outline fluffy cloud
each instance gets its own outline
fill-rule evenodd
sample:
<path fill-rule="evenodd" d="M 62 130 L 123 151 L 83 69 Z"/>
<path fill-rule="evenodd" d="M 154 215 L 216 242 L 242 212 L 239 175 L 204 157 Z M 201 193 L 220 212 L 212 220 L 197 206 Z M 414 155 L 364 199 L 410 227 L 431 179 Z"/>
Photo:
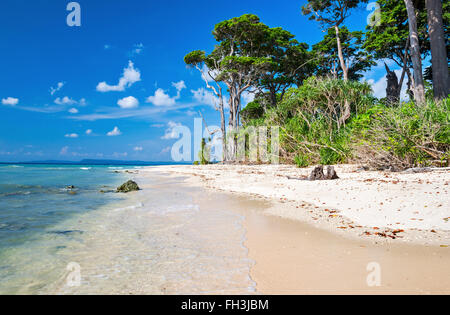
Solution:
<path fill-rule="evenodd" d="M 171 120 L 168 124 L 168 128 L 166 129 L 165 134 L 161 139 L 166 140 L 177 139 L 179 138 L 179 134 L 175 131 L 175 128 L 178 127 L 183 126 L 179 123 L 176 123 L 172 121 Z"/>
<path fill-rule="evenodd" d="M 18 98 L 8 97 L 6 99 L 2 99 L 2 104 L 5 105 L 15 106 L 16 105 L 19 103 L 19 99 Z"/>
<path fill-rule="evenodd" d="M 204 88 L 200 88 L 196 90 L 191 90 L 191 94 L 192 93 L 195 100 L 201 104 L 206 105 L 208 105 L 214 108 L 214 107 L 218 105 L 220 99 L 216 97 L 213 93 L 214 92 L 209 91 Z"/>
<path fill-rule="evenodd" d="M 137 152 L 139 152 L 143 151 L 143 147 L 141 146 L 136 146 L 136 148 L 135 146 L 133 150 Z"/>
<path fill-rule="evenodd" d="M 119 129 L 118 127 L 113 127 L 115 128 L 111 131 L 107 133 L 107 136 L 118 136 L 122 134 L 122 133 Z"/>
<path fill-rule="evenodd" d="M 78 109 L 74 108 L 72 108 L 67 111 L 72 114 L 77 114 L 79 112 Z"/>
<path fill-rule="evenodd" d="M 55 99 L 54 103 L 60 105 L 70 105 L 77 104 L 77 101 L 74 100 L 67 96 L 60 98 L 59 97 Z"/>
<path fill-rule="evenodd" d="M 78 134 L 74 133 L 70 133 L 72 134 L 66 134 L 65 137 L 68 138 L 78 138 L 79 137 Z"/>
<path fill-rule="evenodd" d="M 109 85 L 105 82 L 101 82 L 97 85 L 96 89 L 100 92 L 119 91 L 123 91 L 127 88 L 131 86 L 135 83 L 141 81 L 141 75 L 139 70 L 134 68 L 134 65 L 132 61 L 129 61 L 128 67 L 124 69 L 122 77 L 119 79 L 119 83 L 116 85 Z"/>
<path fill-rule="evenodd" d="M 160 88 L 156 90 L 155 95 L 148 97 L 146 101 L 147 103 L 151 103 L 156 106 L 173 106 L 180 97 L 181 95 L 181 90 L 186 89 L 186 85 L 184 81 L 180 81 L 178 82 L 174 82 L 173 81 L 172 86 L 176 88 L 177 92 L 177 95 L 173 97 L 169 96 L 164 90 Z"/>
<path fill-rule="evenodd" d="M 62 89 L 62 87 L 66 84 L 63 82 L 59 82 L 58 81 L 57 86 L 55 89 L 54 87 L 50 87 L 50 93 L 52 96 L 57 92 Z"/>
<path fill-rule="evenodd" d="M 139 102 L 135 97 L 131 96 L 130 96 L 119 100 L 117 103 L 120 107 L 124 109 L 128 109 L 135 108 L 139 106 Z"/>

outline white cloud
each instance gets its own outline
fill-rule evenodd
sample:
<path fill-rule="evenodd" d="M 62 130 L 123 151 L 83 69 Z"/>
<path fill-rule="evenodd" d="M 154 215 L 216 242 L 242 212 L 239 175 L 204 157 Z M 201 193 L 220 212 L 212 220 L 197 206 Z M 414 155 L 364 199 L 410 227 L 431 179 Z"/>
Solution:
<path fill-rule="evenodd" d="M 172 82 L 172 86 L 176 88 L 179 94 L 183 89 L 186 89 L 187 88 L 185 83 L 182 79 L 182 81 L 176 82 Z"/>
<path fill-rule="evenodd" d="M 69 148 L 70 147 L 66 146 L 62 148 L 59 154 L 62 155 L 66 155 L 68 153 L 69 149 Z"/>
<path fill-rule="evenodd" d="M 16 105 L 19 103 L 19 99 L 18 98 L 8 97 L 6 99 L 2 99 L 2 104 L 5 105 L 15 106 Z"/>
<path fill-rule="evenodd" d="M 86 135 L 91 135 L 93 131 L 91 130 L 93 129 L 88 129 L 85 131 Z"/>
<path fill-rule="evenodd" d="M 242 105 L 243 107 L 247 105 L 249 103 L 253 101 L 254 101 L 255 96 L 254 93 L 249 93 L 248 91 L 244 91 L 246 92 L 243 92 L 241 97 Z"/>
<path fill-rule="evenodd" d="M 127 97 L 120 99 L 117 103 L 120 107 L 124 109 L 128 109 L 135 108 L 139 106 L 139 102 L 135 97 L 131 96 Z"/>
<path fill-rule="evenodd" d="M 179 123 L 176 123 L 172 121 L 171 120 L 168 124 L 168 128 L 166 129 L 165 134 L 161 139 L 166 140 L 177 139 L 179 138 L 179 134 L 175 131 L 175 128 L 178 127 L 183 126 Z"/>
<path fill-rule="evenodd" d="M 213 93 L 214 92 L 209 91 L 204 88 L 200 88 L 196 90 L 191 90 L 192 95 L 193 93 L 193 98 L 201 104 L 206 105 L 208 105 L 214 108 L 214 107 L 218 105 L 220 99 L 216 97 Z"/>
<path fill-rule="evenodd" d="M 113 127 L 115 128 L 111 131 L 107 133 L 107 136 L 118 136 L 122 134 L 118 127 Z"/>
<path fill-rule="evenodd" d="M 78 138 L 79 137 L 78 134 L 74 133 L 70 133 L 72 134 L 66 134 L 65 137 L 68 138 Z"/>
<path fill-rule="evenodd" d="M 154 104 L 156 106 L 172 106 L 176 104 L 176 100 L 180 98 L 182 89 L 186 89 L 186 85 L 184 81 L 180 81 L 178 82 L 174 82 L 173 81 L 172 86 L 176 88 L 177 92 L 177 95 L 173 97 L 169 96 L 162 88 L 157 89 L 154 95 L 147 98 L 146 102 Z"/>
<path fill-rule="evenodd" d="M 57 92 L 62 89 L 62 87 L 66 84 L 63 82 L 59 82 L 58 81 L 57 86 L 55 89 L 54 87 L 50 87 L 50 93 L 52 96 Z"/>
<path fill-rule="evenodd" d="M 139 152 L 143 151 L 143 147 L 141 146 L 136 146 L 136 148 L 135 146 L 133 150 L 137 152 Z"/>
<path fill-rule="evenodd" d="M 70 105 L 77 104 L 77 101 L 74 100 L 67 96 L 60 98 L 59 97 L 55 99 L 54 103 L 60 105 Z"/>
<path fill-rule="evenodd" d="M 168 94 L 167 95 L 163 89 L 159 88 L 160 89 L 157 89 L 154 96 L 151 96 L 147 98 L 147 103 L 151 103 L 157 106 L 170 106 L 175 105 L 176 101 L 175 98 L 171 98 Z"/>
<path fill-rule="evenodd" d="M 141 75 L 139 70 L 134 68 L 134 65 L 132 61 L 129 61 L 128 67 L 124 69 L 122 77 L 119 79 L 119 83 L 116 85 L 109 85 L 105 82 L 101 82 L 97 85 L 96 89 L 100 92 L 119 91 L 123 91 L 127 88 L 131 86 L 135 83 L 141 81 Z"/>
<path fill-rule="evenodd" d="M 72 108 L 67 111 L 72 114 L 77 114 L 79 112 L 78 109 L 74 108 Z"/>

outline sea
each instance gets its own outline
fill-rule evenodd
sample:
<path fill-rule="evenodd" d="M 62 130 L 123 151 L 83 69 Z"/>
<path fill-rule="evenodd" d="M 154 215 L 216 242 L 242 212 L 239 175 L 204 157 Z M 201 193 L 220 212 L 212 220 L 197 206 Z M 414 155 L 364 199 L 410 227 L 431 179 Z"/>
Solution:
<path fill-rule="evenodd" d="M 245 231 L 242 225 L 243 216 L 228 210 L 233 206 L 229 197 L 204 192 L 198 189 L 180 186 L 181 179 L 170 178 L 164 174 L 144 178 L 138 174 L 142 170 L 142 166 L 37 164 L 31 165 L 2 164 L 0 168 L 0 294 L 245 294 L 255 292 L 255 284 L 250 277 L 250 268 L 254 262 L 248 259 L 248 250 L 244 247 Z M 126 195 L 114 193 L 117 186 L 130 179 L 137 180 L 143 191 Z"/>

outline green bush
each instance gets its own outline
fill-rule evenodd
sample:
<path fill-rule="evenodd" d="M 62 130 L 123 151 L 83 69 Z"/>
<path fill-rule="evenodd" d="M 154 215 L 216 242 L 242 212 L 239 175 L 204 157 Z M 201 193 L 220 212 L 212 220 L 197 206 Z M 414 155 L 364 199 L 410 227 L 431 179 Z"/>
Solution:
<path fill-rule="evenodd" d="M 354 121 L 352 126 L 354 137 L 355 154 L 356 158 L 374 166 L 405 168 L 417 166 L 425 166 L 433 164 L 442 165 L 448 165 L 450 144 L 450 98 L 440 102 L 428 101 L 424 104 L 419 105 L 412 102 L 404 103 L 394 108 L 379 106 L 374 107 Z"/>

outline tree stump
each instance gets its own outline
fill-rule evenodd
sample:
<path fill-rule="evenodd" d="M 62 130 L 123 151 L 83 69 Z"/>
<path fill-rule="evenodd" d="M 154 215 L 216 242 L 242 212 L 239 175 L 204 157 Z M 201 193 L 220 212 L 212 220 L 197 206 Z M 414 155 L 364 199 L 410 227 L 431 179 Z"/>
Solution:
<path fill-rule="evenodd" d="M 332 180 L 339 179 L 339 178 L 333 166 L 327 166 L 327 173 L 325 176 L 324 172 L 324 168 L 322 165 L 318 166 L 313 170 L 308 178 L 308 180 L 312 181 L 321 180 Z"/>

